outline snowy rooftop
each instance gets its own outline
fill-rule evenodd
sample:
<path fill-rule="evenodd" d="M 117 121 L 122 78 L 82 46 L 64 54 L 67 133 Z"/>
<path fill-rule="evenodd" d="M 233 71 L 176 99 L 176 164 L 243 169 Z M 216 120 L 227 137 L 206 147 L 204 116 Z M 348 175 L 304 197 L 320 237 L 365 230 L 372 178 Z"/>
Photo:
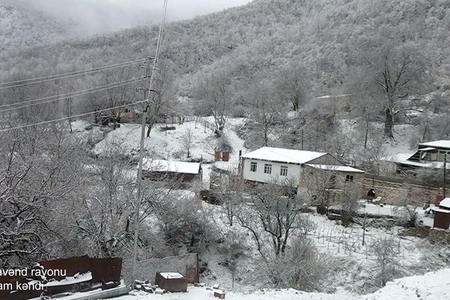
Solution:
<path fill-rule="evenodd" d="M 439 204 L 440 208 L 441 207 L 449 208 L 450 210 L 450 198 L 444 198 Z"/>
<path fill-rule="evenodd" d="M 447 213 L 445 214 L 450 214 L 450 210 L 446 209 L 438 208 L 439 207 L 434 207 L 433 206 L 432 211 L 436 212 Z"/>
<path fill-rule="evenodd" d="M 435 141 L 422 143 L 419 143 L 419 146 L 431 147 L 442 148 L 446 148 L 450 149 L 450 140 L 439 140 Z"/>
<path fill-rule="evenodd" d="M 330 170 L 342 172 L 363 173 L 364 173 L 364 171 L 354 168 L 346 166 L 329 165 L 317 164 L 308 164 L 306 165 L 317 169 L 319 169 Z"/>
<path fill-rule="evenodd" d="M 279 148 L 267 147 L 264 147 L 241 156 L 244 158 L 257 159 L 277 162 L 281 162 L 297 164 L 303 164 L 320 157 L 326 155 L 326 153 L 315 152 L 311 151 L 296 150 Z"/>
<path fill-rule="evenodd" d="M 425 163 L 407 160 L 403 160 L 403 161 L 400 160 L 396 162 L 403 164 L 404 165 L 408 165 L 417 167 L 437 169 L 443 169 L 444 167 L 444 163 L 442 162 L 427 162 Z M 446 169 L 450 169 L 450 164 L 446 164 Z"/>
<path fill-rule="evenodd" d="M 173 172 L 189 174 L 198 174 L 200 169 L 200 163 L 190 162 L 171 161 L 163 160 L 157 160 L 143 159 L 143 170 L 158 171 L 169 172 Z"/>
<path fill-rule="evenodd" d="M 159 274 L 164 278 L 169 279 L 176 279 L 183 278 L 183 274 L 182 276 L 180 273 L 168 272 L 164 272 Z"/>

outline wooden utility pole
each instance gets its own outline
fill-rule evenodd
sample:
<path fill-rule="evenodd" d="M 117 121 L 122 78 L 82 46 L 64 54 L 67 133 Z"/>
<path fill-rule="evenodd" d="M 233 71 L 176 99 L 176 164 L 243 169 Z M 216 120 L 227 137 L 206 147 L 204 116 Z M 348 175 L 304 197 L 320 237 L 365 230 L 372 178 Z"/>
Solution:
<path fill-rule="evenodd" d="M 444 167 L 443 174 L 443 198 L 447 197 L 446 196 L 446 170 L 447 152 L 445 152 L 444 155 L 444 164 L 443 169 Z"/>
<path fill-rule="evenodd" d="M 154 91 L 153 86 L 157 69 L 161 45 L 162 41 L 167 9 L 167 4 L 168 0 L 164 0 L 164 9 L 158 37 L 150 80 L 149 85 L 148 92 L 146 92 L 147 98 L 144 100 L 146 101 L 145 105 L 146 109 L 142 113 L 141 132 L 140 143 L 139 158 L 137 180 L 137 197 L 135 206 L 134 221 L 134 240 L 132 262 L 132 270 L 130 287 L 133 288 L 135 287 L 136 263 L 137 258 L 138 238 L 139 227 L 140 205 L 142 198 L 142 170 L 144 150 L 144 144 L 146 124 L 147 114 L 147 110 L 150 104 L 150 93 Z"/>

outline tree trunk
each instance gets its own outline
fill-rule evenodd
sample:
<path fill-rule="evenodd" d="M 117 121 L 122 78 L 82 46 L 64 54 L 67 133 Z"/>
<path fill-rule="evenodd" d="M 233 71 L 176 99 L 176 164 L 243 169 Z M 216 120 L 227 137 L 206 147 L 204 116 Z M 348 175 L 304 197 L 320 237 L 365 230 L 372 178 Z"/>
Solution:
<path fill-rule="evenodd" d="M 294 95 L 291 102 L 292 102 L 293 108 L 293 110 L 297 112 L 299 110 L 299 106 L 300 100 L 298 95 Z"/>
<path fill-rule="evenodd" d="M 392 139 L 394 138 L 393 133 L 393 128 L 394 116 L 391 108 L 386 108 L 385 113 L 385 114 L 384 135 Z"/>

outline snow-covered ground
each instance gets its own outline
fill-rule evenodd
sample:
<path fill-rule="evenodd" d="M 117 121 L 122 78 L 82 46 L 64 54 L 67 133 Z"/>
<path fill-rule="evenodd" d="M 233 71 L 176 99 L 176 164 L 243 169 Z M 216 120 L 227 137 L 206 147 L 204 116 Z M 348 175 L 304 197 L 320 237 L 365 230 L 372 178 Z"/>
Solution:
<path fill-rule="evenodd" d="M 166 125 L 160 124 L 156 124 L 151 132 L 150 138 L 145 138 L 144 147 L 147 156 L 151 156 L 154 159 L 162 159 L 169 160 L 173 159 L 182 160 L 188 160 L 192 159 L 199 160 L 212 161 L 214 157 L 214 150 L 216 146 L 216 140 L 212 131 L 206 128 L 199 122 L 192 121 L 181 124 L 169 125 L 175 127 L 175 130 L 170 130 L 160 131 Z M 136 157 L 140 146 L 141 126 L 137 124 L 122 124 L 121 127 L 116 129 L 108 134 L 105 139 L 98 143 L 93 150 L 97 155 L 103 153 L 108 147 L 115 146 L 119 146 L 124 153 L 129 153 L 131 157 Z M 185 146 L 189 137 L 191 139 L 189 148 L 190 158 L 187 157 L 187 146 Z"/>
<path fill-rule="evenodd" d="M 434 300 L 445 300 L 450 299 L 450 269 L 442 269 L 442 270 L 427 273 L 421 276 L 416 276 L 406 277 L 389 282 L 386 286 L 373 293 L 361 296 L 352 294 L 337 294 L 309 293 L 298 291 L 293 289 L 283 290 L 262 290 L 251 293 L 244 293 L 226 292 L 225 299 L 234 300 L 334 300 L 340 300 L 344 299 L 351 300 L 409 300 L 413 299 Z M 142 292 L 133 291 L 128 295 L 116 298 L 122 300 L 196 300 L 219 299 L 214 297 L 214 292 L 211 288 L 188 286 L 188 293 L 168 293 L 161 295 L 149 294 Z"/>
<path fill-rule="evenodd" d="M 450 269 L 444 269 L 435 273 L 396 280 L 373 294 L 362 296 L 357 295 L 373 275 L 375 256 L 369 247 L 383 238 L 394 238 L 397 242 L 399 254 L 397 260 L 404 274 L 419 274 L 446 266 L 436 254 L 433 247 L 425 240 L 413 237 L 398 237 L 399 227 L 385 227 L 381 226 L 369 227 L 364 231 L 361 225 L 355 224 L 350 227 L 345 227 L 318 214 L 309 214 L 308 218 L 314 224 L 313 228 L 308 234 L 320 253 L 332 257 L 338 265 L 328 279 L 330 294 L 300 292 L 295 290 L 261 290 L 257 283 L 253 285 L 247 281 L 256 270 L 250 254 L 240 260 L 237 273 L 243 280 L 232 289 L 230 270 L 220 264 L 221 256 L 213 249 L 203 255 L 202 260 L 207 262 L 212 276 L 202 278 L 208 286 L 218 282 L 227 292 L 226 299 L 258 300 L 271 299 L 411 299 L 450 299 L 446 291 L 450 289 Z M 204 126 L 205 122 L 213 123 L 211 118 L 203 119 L 174 125 L 176 130 L 160 131 L 161 125 L 156 125 L 152 131 L 150 138 L 145 141 L 146 156 L 156 159 L 188 160 L 183 142 L 191 134 L 192 142 L 190 150 L 191 158 L 212 162 L 214 158 L 214 150 L 218 142 L 212 130 Z M 92 151 L 100 155 L 113 145 L 119 146 L 123 151 L 131 156 L 136 156 L 140 138 L 140 125 L 123 123 L 121 127 L 107 134 L 105 139 L 96 144 Z M 191 300 L 214 299 L 212 291 L 202 287 L 190 287 L 188 293 L 156 295 L 149 295 L 140 292 L 119 298 L 122 300 L 143 299 Z M 224 131 L 226 137 L 233 150 L 230 154 L 230 162 L 219 162 L 221 168 L 233 168 L 239 159 L 239 149 L 246 153 L 244 142 L 236 134 L 233 129 L 244 122 L 244 119 L 229 119 Z M 236 234 L 245 235 L 247 231 L 229 226 L 220 207 L 203 203 L 204 208 L 212 218 L 221 235 Z M 406 136 L 410 128 L 399 128 L 395 132 L 401 136 L 399 141 L 385 144 L 384 156 L 411 151 Z M 397 216 L 400 209 L 390 206 L 382 206 L 366 203 L 365 212 L 376 215 Z M 203 164 L 204 181 L 207 186 L 211 164 Z M 75 131 L 83 131 L 84 124 L 74 124 Z M 94 128 L 89 135 L 99 134 L 98 128 Z M 249 235 L 245 242 L 251 245 L 252 239 Z M 365 211 L 361 206 L 360 211 Z"/>

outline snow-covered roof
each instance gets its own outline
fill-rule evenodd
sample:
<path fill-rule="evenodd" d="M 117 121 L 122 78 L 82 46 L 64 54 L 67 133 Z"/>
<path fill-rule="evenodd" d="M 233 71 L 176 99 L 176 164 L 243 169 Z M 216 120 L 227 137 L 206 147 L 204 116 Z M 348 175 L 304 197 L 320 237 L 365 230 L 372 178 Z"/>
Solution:
<path fill-rule="evenodd" d="M 263 160 L 269 161 L 290 163 L 297 164 L 304 164 L 320 157 L 326 155 L 326 153 L 298 150 L 288 149 L 269 147 L 263 147 L 252 152 L 246 154 L 241 156 L 244 158 Z"/>
<path fill-rule="evenodd" d="M 161 275 L 161 276 L 167 279 L 176 279 L 183 278 L 183 275 L 179 273 L 173 272 L 164 272 L 159 274 Z"/>
<path fill-rule="evenodd" d="M 333 165 L 315 164 L 308 164 L 306 165 L 317 169 L 331 170 L 341 172 L 364 173 L 364 171 L 352 167 L 344 166 Z"/>
<path fill-rule="evenodd" d="M 169 161 L 165 160 L 159 160 L 143 159 L 143 170 L 153 171 L 172 172 L 190 174 L 198 174 L 200 169 L 200 163 L 192 162 Z"/>
<path fill-rule="evenodd" d="M 418 149 L 420 151 L 427 151 L 436 150 L 436 148 L 432 147 L 428 147 L 424 148 Z"/>
<path fill-rule="evenodd" d="M 431 209 L 435 212 L 438 212 L 450 214 L 450 209 L 443 209 L 438 207 L 434 207 Z"/>
<path fill-rule="evenodd" d="M 444 198 L 439 204 L 440 208 L 441 207 L 449 208 L 450 210 L 450 198 Z"/>
<path fill-rule="evenodd" d="M 407 160 L 402 160 L 404 161 L 398 161 L 396 162 L 405 165 L 407 165 L 417 167 L 427 168 L 436 169 L 443 169 L 444 167 L 444 162 L 429 162 L 425 163 Z M 450 164 L 448 163 L 447 162 L 446 169 L 450 169 Z"/>
<path fill-rule="evenodd" d="M 440 148 L 446 148 L 450 149 L 450 140 L 439 140 L 435 141 L 422 143 L 419 143 L 419 146 L 431 147 Z"/>

